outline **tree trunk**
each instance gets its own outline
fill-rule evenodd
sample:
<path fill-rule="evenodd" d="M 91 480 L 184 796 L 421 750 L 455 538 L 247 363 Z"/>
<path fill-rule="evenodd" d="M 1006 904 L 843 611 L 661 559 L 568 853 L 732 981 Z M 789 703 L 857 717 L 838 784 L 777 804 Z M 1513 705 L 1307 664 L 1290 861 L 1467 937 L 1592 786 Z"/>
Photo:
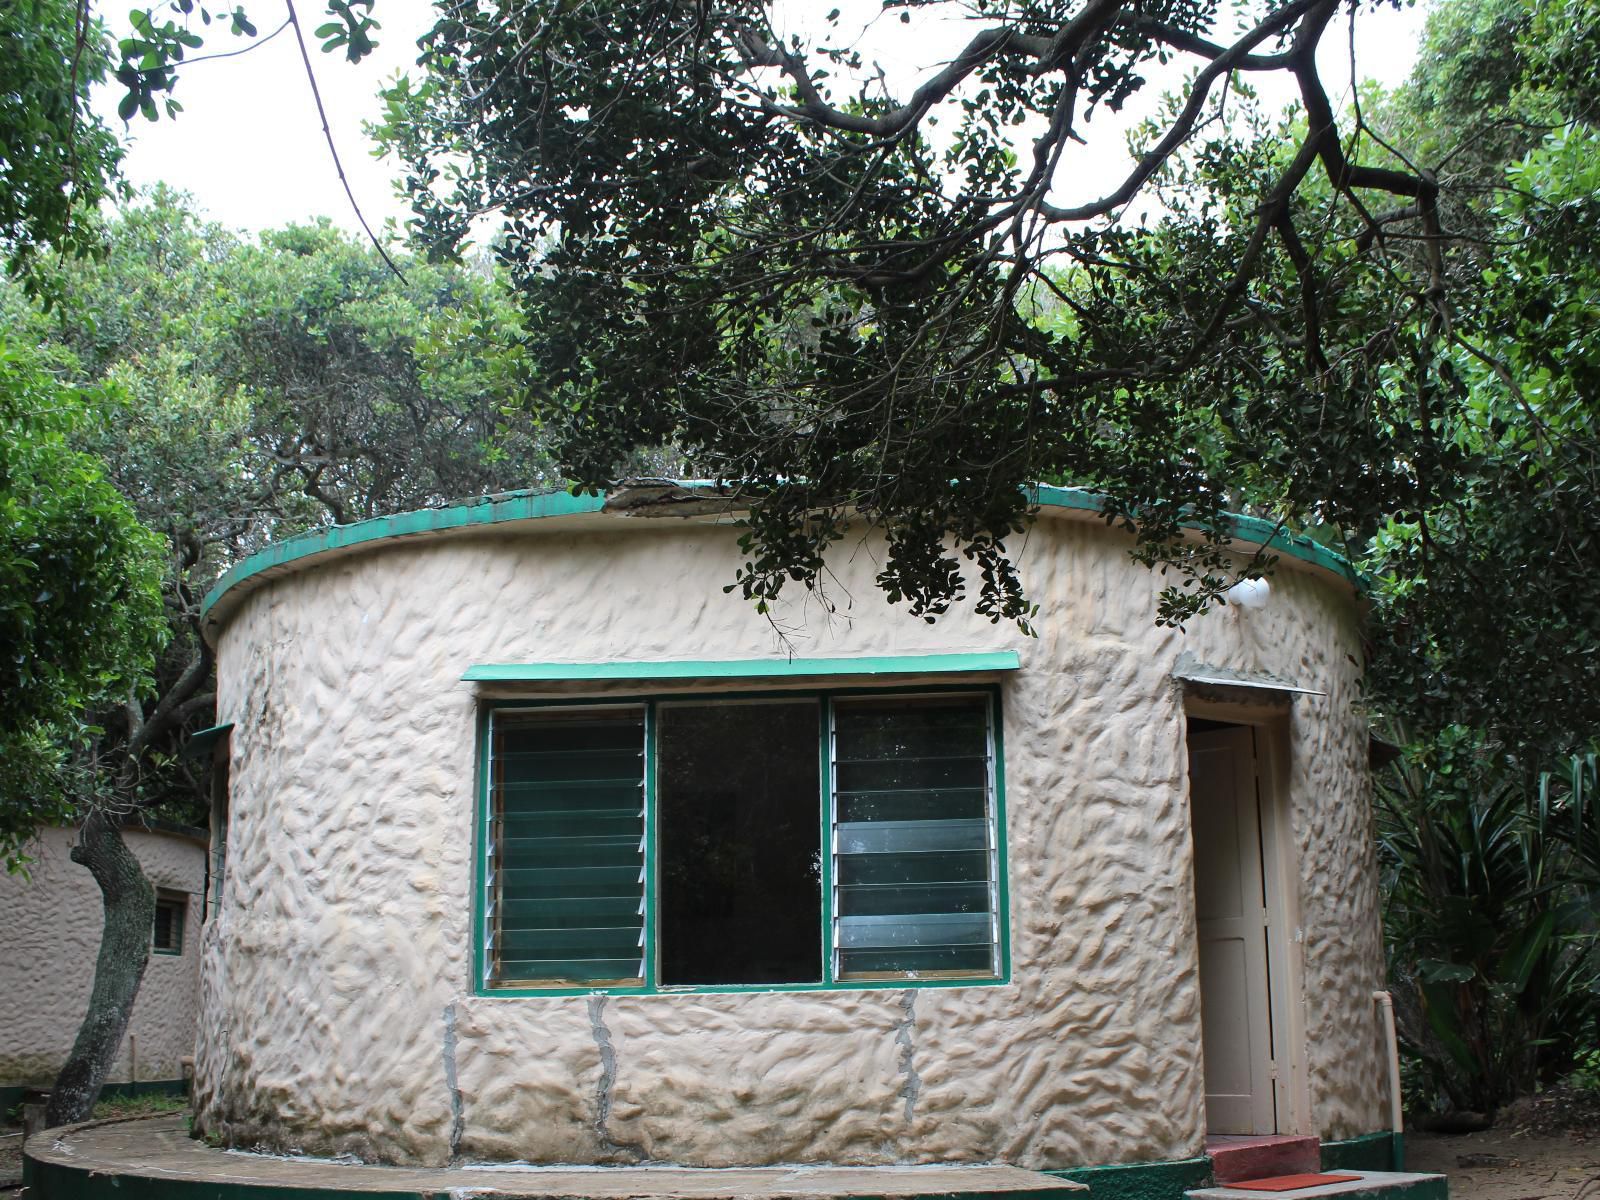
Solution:
<path fill-rule="evenodd" d="M 154 890 L 113 819 L 96 809 L 85 820 L 71 859 L 89 869 L 101 889 L 104 909 L 104 926 L 89 1004 L 70 1055 L 57 1078 L 45 1115 L 50 1127 L 88 1119 L 125 1034 L 148 960 L 155 902 Z"/>

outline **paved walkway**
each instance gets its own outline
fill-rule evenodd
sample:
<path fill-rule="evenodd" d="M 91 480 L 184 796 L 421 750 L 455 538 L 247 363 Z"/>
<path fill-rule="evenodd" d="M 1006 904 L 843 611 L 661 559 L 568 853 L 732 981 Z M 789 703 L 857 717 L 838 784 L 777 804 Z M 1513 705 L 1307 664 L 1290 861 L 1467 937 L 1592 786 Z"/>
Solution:
<path fill-rule="evenodd" d="M 92 1200 L 96 1197 L 226 1200 L 354 1195 L 412 1200 L 417 1197 L 462 1200 L 479 1197 L 512 1200 L 839 1200 L 850 1198 L 992 1197 L 1001 1193 L 1038 1193 L 1027 1200 L 1065 1200 L 1084 1186 L 1020 1168 L 1000 1166 L 730 1168 L 638 1167 L 634 1168 L 470 1167 L 420 1169 L 335 1163 L 322 1159 L 287 1158 L 219 1150 L 189 1137 L 181 1114 L 62 1127 L 30 1138 L 27 1147 L 39 1200 Z"/>

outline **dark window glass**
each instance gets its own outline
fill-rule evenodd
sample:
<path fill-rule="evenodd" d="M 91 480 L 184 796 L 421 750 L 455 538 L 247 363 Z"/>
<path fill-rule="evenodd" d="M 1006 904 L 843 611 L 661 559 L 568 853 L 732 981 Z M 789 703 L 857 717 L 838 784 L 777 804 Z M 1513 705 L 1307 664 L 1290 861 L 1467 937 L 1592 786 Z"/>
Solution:
<path fill-rule="evenodd" d="M 158 953 L 180 955 L 183 949 L 184 931 L 184 922 L 187 906 L 187 897 L 175 895 L 157 895 L 153 922 L 152 949 Z"/>
<path fill-rule="evenodd" d="M 662 985 L 819 982 L 822 969 L 820 859 L 819 706 L 809 702 L 662 705 L 657 712 L 657 827 L 659 831 L 659 966 Z"/>

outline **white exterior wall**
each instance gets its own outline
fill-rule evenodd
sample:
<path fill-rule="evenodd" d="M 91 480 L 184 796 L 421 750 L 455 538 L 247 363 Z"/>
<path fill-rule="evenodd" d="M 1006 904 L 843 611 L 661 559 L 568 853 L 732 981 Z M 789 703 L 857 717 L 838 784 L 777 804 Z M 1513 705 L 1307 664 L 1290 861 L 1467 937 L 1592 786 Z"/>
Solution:
<path fill-rule="evenodd" d="M 868 547 L 835 554 L 837 616 L 798 603 L 778 614 L 800 656 L 873 656 L 1017 649 L 1023 665 L 1002 686 L 1013 983 L 1009 986 L 570 998 L 478 997 L 472 981 L 475 720 L 485 693 L 459 678 L 473 663 L 771 657 L 784 653 L 767 622 L 724 588 L 739 561 L 732 530 L 705 524 L 592 517 L 579 527 L 551 520 L 382 546 L 286 574 L 246 596 L 219 636 L 219 721 L 233 721 L 228 876 L 222 915 L 207 928 L 197 1123 L 234 1141 L 432 1164 L 460 1157 L 551 1162 L 662 1161 L 697 1165 L 999 1161 L 1040 1169 L 1198 1155 L 1204 1131 L 1183 696 L 1172 675 L 1180 651 L 1217 666 L 1276 673 L 1330 694 L 1295 701 L 1287 755 L 1293 839 L 1304 870 L 1298 888 L 1311 1131 L 1338 1138 L 1383 1127 L 1383 1075 L 1370 996 L 1382 973 L 1366 775 L 1367 727 L 1354 709 L 1361 651 L 1351 588 L 1286 561 L 1263 611 L 1219 610 L 1180 634 L 1153 624 L 1157 579 L 1127 558 L 1125 540 L 1102 525 L 1047 515 L 1029 536 L 1022 571 L 1040 611 L 1037 641 L 959 610 L 930 626 L 883 602 Z"/>
<path fill-rule="evenodd" d="M 47 827 L 27 850 L 34 860 L 26 878 L 0 871 L 0 1086 L 49 1087 L 68 1056 L 87 1007 L 103 925 L 102 895 L 88 870 L 69 859 L 77 830 Z M 179 835 L 126 828 L 123 837 L 154 887 L 190 894 L 182 955 L 151 954 L 128 1030 L 107 1083 L 174 1081 L 184 1078 L 180 1060 L 194 1053 L 199 984 L 201 905 L 206 852 L 199 843 Z"/>

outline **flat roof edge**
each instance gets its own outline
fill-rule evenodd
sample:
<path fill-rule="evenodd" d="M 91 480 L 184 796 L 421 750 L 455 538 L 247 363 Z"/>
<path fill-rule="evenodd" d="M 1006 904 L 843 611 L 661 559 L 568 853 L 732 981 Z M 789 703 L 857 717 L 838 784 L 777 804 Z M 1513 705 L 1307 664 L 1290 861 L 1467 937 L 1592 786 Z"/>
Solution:
<path fill-rule="evenodd" d="M 1020 656 L 1015 650 L 989 652 L 899 655 L 886 657 L 636 661 L 627 662 L 475 664 L 462 675 L 463 681 L 489 683 L 625 680 L 814 678 L 840 676 L 893 676 L 1013 671 L 1020 668 Z"/>

